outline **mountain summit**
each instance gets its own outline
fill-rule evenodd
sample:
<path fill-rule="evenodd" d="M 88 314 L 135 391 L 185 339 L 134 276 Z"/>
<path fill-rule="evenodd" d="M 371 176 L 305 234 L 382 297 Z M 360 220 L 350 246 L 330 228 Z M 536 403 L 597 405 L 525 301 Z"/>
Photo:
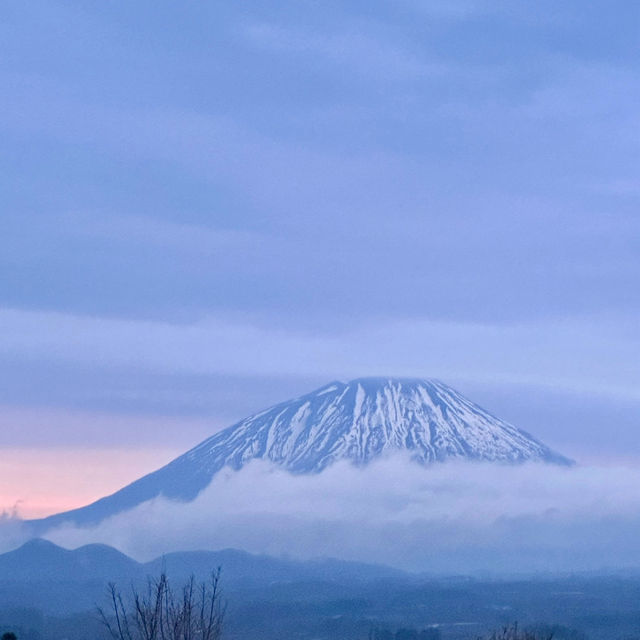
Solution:
<path fill-rule="evenodd" d="M 460 459 L 507 463 L 535 461 L 569 465 L 571 461 L 556 453 L 530 435 L 495 417 L 440 381 L 387 378 L 361 378 L 347 383 L 333 382 L 308 394 L 257 413 L 214 435 L 164 467 L 138 480 L 112 495 L 83 508 L 34 521 L 34 525 L 47 528 L 66 521 L 82 524 L 94 523 L 160 495 L 174 499 L 189 501 L 208 485 L 214 475 L 226 466 L 238 470 L 253 459 L 264 459 L 295 474 L 318 473 L 339 459 L 362 465 L 393 452 L 406 451 L 417 462 L 424 464 Z"/>

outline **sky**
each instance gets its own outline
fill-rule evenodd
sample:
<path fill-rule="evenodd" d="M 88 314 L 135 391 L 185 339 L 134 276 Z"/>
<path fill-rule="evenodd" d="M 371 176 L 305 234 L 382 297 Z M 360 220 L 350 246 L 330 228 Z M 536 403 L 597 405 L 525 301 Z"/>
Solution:
<path fill-rule="evenodd" d="M 31 517 L 79 505 L 117 489 L 239 418 L 332 380 L 377 375 L 441 378 L 496 414 L 583 463 L 635 465 L 640 458 L 640 230 L 639 5 L 622 0 L 564 1 L 395 0 L 173 3 L 166 0 L 99 3 L 9 0 L 0 6 L 0 509 Z"/>

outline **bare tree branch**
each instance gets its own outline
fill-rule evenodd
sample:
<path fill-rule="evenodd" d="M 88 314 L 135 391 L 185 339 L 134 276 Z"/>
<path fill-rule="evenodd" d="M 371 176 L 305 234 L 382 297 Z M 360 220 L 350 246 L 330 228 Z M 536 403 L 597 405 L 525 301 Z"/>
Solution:
<path fill-rule="evenodd" d="M 130 605 L 126 605 L 121 593 L 114 584 L 109 584 L 109 612 L 98 606 L 99 617 L 111 636 L 115 640 L 220 640 L 222 633 L 222 626 L 225 610 L 221 603 L 219 584 L 220 576 L 220 569 L 212 573 L 209 582 L 196 583 L 195 577 L 191 576 L 177 596 L 164 572 L 156 579 L 148 578 L 145 590 L 141 591 L 132 586 Z"/>

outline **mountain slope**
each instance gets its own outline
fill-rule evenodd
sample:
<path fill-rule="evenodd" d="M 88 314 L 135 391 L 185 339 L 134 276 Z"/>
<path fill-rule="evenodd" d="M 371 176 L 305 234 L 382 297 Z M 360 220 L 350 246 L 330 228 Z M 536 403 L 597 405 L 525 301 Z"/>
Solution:
<path fill-rule="evenodd" d="M 403 571 L 382 565 L 327 559 L 307 561 L 285 559 L 253 554 L 238 550 L 174 552 L 143 564 L 106 545 L 89 545 L 72 550 L 65 549 L 43 539 L 33 539 L 17 549 L 0 555 L 0 616 L 3 609 L 30 607 L 41 609 L 49 613 L 64 614 L 95 609 L 96 603 L 105 603 L 107 582 L 116 582 L 126 595 L 132 584 L 142 588 L 148 576 L 156 577 L 164 570 L 175 585 L 182 585 L 192 574 L 199 580 L 206 580 L 217 567 L 222 567 L 224 590 L 259 590 L 269 585 L 313 582 L 318 583 L 359 584 L 386 579 L 397 579 L 408 576 Z"/>
<path fill-rule="evenodd" d="M 159 470 L 144 477 L 121 490 L 86 507 L 35 522 L 38 531 L 68 520 L 82 525 L 93 523 L 160 495 L 185 501 L 192 500 L 223 467 L 239 469 L 252 459 L 265 459 L 295 474 L 317 473 L 338 460 L 347 460 L 359 466 L 391 452 L 408 451 L 417 462 L 425 464 L 453 459 L 462 459 L 509 463 L 517 463 L 531 460 L 562 464 L 572 463 L 528 434 L 493 416 L 441 382 L 432 380 L 382 379 L 356 379 L 348 383 L 334 382 L 308 394 L 258 413 L 216 434 Z"/>
<path fill-rule="evenodd" d="M 279 583 L 288 583 L 304 581 L 338 581 L 344 584 L 386 578 L 398 578 L 407 575 L 403 571 L 383 565 L 326 558 L 302 561 L 254 554 L 236 549 L 225 549 L 217 551 L 193 551 L 168 553 L 144 565 L 145 571 L 152 575 L 156 575 L 162 570 L 166 571 L 171 577 L 180 580 L 187 580 L 191 574 L 200 579 L 206 579 L 214 568 L 222 567 L 225 583 L 235 588 L 254 588 L 259 585 Z"/>

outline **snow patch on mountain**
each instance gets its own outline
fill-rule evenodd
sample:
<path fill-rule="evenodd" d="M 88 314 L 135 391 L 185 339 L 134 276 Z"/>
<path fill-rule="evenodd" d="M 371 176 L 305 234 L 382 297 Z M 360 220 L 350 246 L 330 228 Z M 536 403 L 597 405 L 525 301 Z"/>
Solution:
<path fill-rule="evenodd" d="M 211 437 L 172 464 L 178 465 L 188 461 L 213 474 L 225 466 L 237 469 L 253 458 L 266 459 L 294 473 L 312 473 L 321 471 L 337 460 L 347 459 L 357 464 L 364 464 L 388 452 L 403 450 L 411 451 L 414 460 L 424 464 L 458 458 L 512 463 L 533 460 L 561 463 L 569 462 L 528 434 L 497 418 L 468 400 L 451 388 L 435 380 L 360 379 L 347 383 L 334 382 L 312 393 L 274 407 L 249 418 Z"/>

